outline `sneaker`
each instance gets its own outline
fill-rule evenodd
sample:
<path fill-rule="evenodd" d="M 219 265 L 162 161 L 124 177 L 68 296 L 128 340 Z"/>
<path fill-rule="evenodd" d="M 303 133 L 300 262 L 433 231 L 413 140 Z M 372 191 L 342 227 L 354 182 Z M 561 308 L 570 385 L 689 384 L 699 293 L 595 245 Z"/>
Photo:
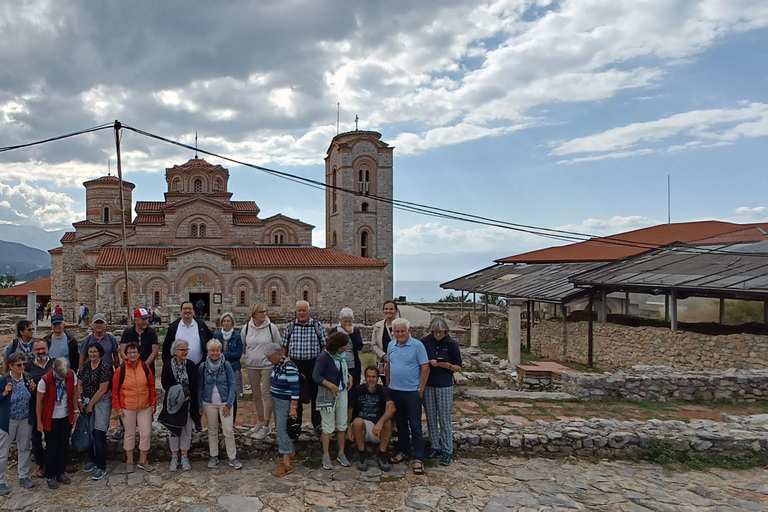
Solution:
<path fill-rule="evenodd" d="M 228 462 L 229 466 L 237 470 L 243 469 L 243 465 L 238 459 L 234 458 L 236 459 L 230 459 Z"/>
<path fill-rule="evenodd" d="M 330 457 L 323 457 L 322 460 L 322 465 L 324 469 L 328 470 L 332 470 L 333 466 Z"/>
<path fill-rule="evenodd" d="M 105 477 L 106 473 L 106 470 L 97 468 L 97 469 L 93 471 L 92 480 L 96 481 L 100 480 Z"/>
<path fill-rule="evenodd" d="M 359 459 L 357 465 L 358 469 L 363 472 L 367 471 L 368 467 L 367 455 L 366 455 L 365 451 L 361 451 L 363 452 L 360 452 Z"/>
<path fill-rule="evenodd" d="M 449 466 L 451 462 L 452 456 L 453 455 L 449 453 L 445 453 L 441 458 L 440 463 L 440 465 L 445 466 Z"/>
<path fill-rule="evenodd" d="M 59 485 L 55 478 L 48 478 L 47 480 L 47 484 L 50 489 L 58 489 L 59 487 Z"/>
<path fill-rule="evenodd" d="M 211 458 L 207 466 L 210 469 L 217 467 L 218 463 L 218 458 L 216 457 L 211 457 Z"/>
<path fill-rule="evenodd" d="M 429 460 L 440 458 L 443 455 L 441 451 L 433 448 L 426 454 L 426 459 Z"/>
<path fill-rule="evenodd" d="M 183 471 L 190 471 L 192 468 L 191 464 L 189 461 L 188 457 L 182 457 L 181 462 L 181 464 Z"/>
<path fill-rule="evenodd" d="M 385 453 L 381 452 L 379 452 L 377 456 L 377 460 L 380 468 L 382 471 L 386 472 L 390 471 L 391 467 L 390 463 L 388 461 Z"/>
<path fill-rule="evenodd" d="M 126 473 L 130 474 L 135 472 L 135 465 L 133 464 L 128 464 L 127 462 L 126 467 Z"/>
<path fill-rule="evenodd" d="M 34 483 L 28 477 L 24 477 L 24 478 L 19 479 L 19 483 L 20 487 L 25 488 L 30 488 L 34 486 Z"/>
<path fill-rule="evenodd" d="M 169 470 L 173 472 L 177 470 L 179 466 L 179 458 L 177 457 L 172 457 L 172 459 L 170 463 Z"/>
<path fill-rule="evenodd" d="M 269 429 L 264 427 L 263 425 L 257 425 L 254 429 L 254 431 L 251 437 L 256 440 L 264 440 L 267 436 Z"/>
<path fill-rule="evenodd" d="M 120 440 L 124 438 L 125 430 L 123 425 L 120 425 L 116 430 L 112 436 L 114 440 Z"/>
<path fill-rule="evenodd" d="M 200 421 L 196 421 L 198 422 L 195 422 L 194 427 L 195 432 L 202 432 L 203 430 L 202 426 Z"/>
<path fill-rule="evenodd" d="M 97 465 L 93 462 L 88 462 L 83 468 L 83 472 L 85 473 L 89 473 L 95 469 L 96 469 Z"/>
<path fill-rule="evenodd" d="M 10 494 L 10 488 L 5 484 L 0 484 L 0 495 L 6 495 Z"/>
<path fill-rule="evenodd" d="M 342 451 L 338 455 L 336 460 L 344 467 L 350 467 L 350 463 L 346 456 Z"/>
<path fill-rule="evenodd" d="M 58 476 L 57 475 L 56 480 L 58 482 L 67 485 L 71 483 L 71 479 L 64 474 L 62 474 Z"/>
<path fill-rule="evenodd" d="M 147 472 L 151 472 L 155 470 L 155 466 L 147 461 L 145 462 L 139 462 L 137 466 Z"/>

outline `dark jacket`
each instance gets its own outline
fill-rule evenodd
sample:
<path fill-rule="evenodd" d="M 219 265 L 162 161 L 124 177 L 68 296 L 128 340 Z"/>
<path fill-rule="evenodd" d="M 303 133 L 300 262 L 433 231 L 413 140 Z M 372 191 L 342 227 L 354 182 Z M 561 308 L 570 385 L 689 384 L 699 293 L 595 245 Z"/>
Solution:
<path fill-rule="evenodd" d="M 340 370 L 336 367 L 334 359 L 327 350 L 323 350 L 318 357 L 316 361 L 313 373 L 313 379 L 320 387 L 325 379 L 326 380 L 333 384 L 338 386 L 342 380 L 342 375 Z"/>
<path fill-rule="evenodd" d="M 462 361 L 461 352 L 458 343 L 448 334 L 438 342 L 431 333 L 421 340 L 427 352 L 429 360 L 436 359 L 445 362 L 449 362 L 454 365 L 462 366 Z M 453 376 L 454 372 L 446 368 L 430 366 L 430 371 L 426 386 L 431 387 L 452 387 L 454 384 Z"/>
<path fill-rule="evenodd" d="M 9 431 L 11 408 L 11 394 L 3 396 L 4 391 L 9 379 L 9 374 L 5 374 L 0 379 L 0 429 L 7 433 Z M 28 421 L 30 425 L 34 424 L 36 417 L 36 392 L 30 392 L 31 397 L 29 407 Z M 25 384 L 32 380 L 30 374 L 24 371 L 22 379 Z"/>
<path fill-rule="evenodd" d="M 241 371 L 241 358 L 243 354 L 243 342 L 240 334 L 235 331 L 227 343 L 227 350 L 222 352 L 222 354 L 227 362 L 231 364 L 233 371 Z M 223 335 L 221 329 L 214 334 L 214 338 L 220 341 L 224 347 Z"/>
<path fill-rule="evenodd" d="M 163 410 L 159 416 L 158 421 L 167 427 L 181 425 L 182 429 L 186 422 L 187 412 L 195 422 L 200 420 L 198 396 L 197 392 L 198 386 L 198 375 L 196 365 L 190 360 L 185 361 L 189 382 L 189 392 L 190 400 L 180 410 L 173 414 L 167 412 L 167 403 L 168 395 L 167 391 L 173 386 L 178 384 L 173 374 L 172 364 L 170 360 L 164 364 L 161 374 L 161 382 L 162 388 L 166 391 L 163 406 Z M 177 436 L 180 434 L 172 431 Z"/>
<path fill-rule="evenodd" d="M 162 360 L 164 364 L 168 362 L 172 356 L 170 351 L 172 343 L 175 341 L 179 323 L 183 320 L 180 318 L 170 324 L 163 342 L 162 353 Z M 197 322 L 202 352 L 204 361 L 207 354 L 207 342 L 213 338 L 213 334 L 208 327 L 205 322 L 199 319 L 194 319 Z"/>
<path fill-rule="evenodd" d="M 359 369 L 361 365 L 359 355 L 359 351 L 363 350 L 363 340 L 359 328 L 353 328 L 353 333 L 349 336 L 351 343 L 354 355 L 355 367 Z M 343 332 L 348 335 L 344 329 L 337 325 L 329 330 L 329 335 L 334 332 Z"/>
<path fill-rule="evenodd" d="M 67 343 L 69 351 L 70 370 L 77 372 L 79 369 L 79 347 L 78 340 L 75 338 L 65 330 L 63 335 L 67 336 Z M 52 332 L 43 338 L 47 343 L 50 348 L 52 336 Z"/>

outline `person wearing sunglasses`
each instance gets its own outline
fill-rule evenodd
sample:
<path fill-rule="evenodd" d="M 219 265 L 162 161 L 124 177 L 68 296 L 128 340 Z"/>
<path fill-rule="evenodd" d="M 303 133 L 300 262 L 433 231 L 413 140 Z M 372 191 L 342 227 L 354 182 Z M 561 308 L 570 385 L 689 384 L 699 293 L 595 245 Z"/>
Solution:
<path fill-rule="evenodd" d="M 33 398 L 36 387 L 35 383 L 25 371 L 26 363 L 24 355 L 19 352 L 15 352 L 9 357 L 10 373 L 0 377 L 0 427 L 0 495 L 6 495 L 11 493 L 6 481 L 6 476 L 9 452 L 13 442 L 17 443 L 18 459 L 19 485 L 24 488 L 30 488 L 34 485 L 29 477 L 31 454 L 31 439 L 35 410 Z"/>
<path fill-rule="evenodd" d="M 4 361 L 3 365 L 5 374 L 9 371 L 9 358 L 12 353 L 20 352 L 25 356 L 25 360 L 28 364 L 34 359 L 33 346 L 33 338 L 35 330 L 34 325 L 29 320 L 23 320 L 18 322 L 16 327 L 17 335 L 5 349 L 4 354 Z"/>

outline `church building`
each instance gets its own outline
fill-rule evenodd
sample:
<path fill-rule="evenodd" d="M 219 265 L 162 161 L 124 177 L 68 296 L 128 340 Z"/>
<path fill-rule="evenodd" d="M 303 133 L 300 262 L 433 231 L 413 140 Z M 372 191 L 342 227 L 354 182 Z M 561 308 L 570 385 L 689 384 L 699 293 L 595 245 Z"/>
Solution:
<path fill-rule="evenodd" d="M 203 300 L 205 313 L 214 320 L 222 312 L 233 311 L 240 321 L 248 317 L 251 303 L 264 302 L 273 316 L 290 316 L 297 300 L 307 300 L 314 310 L 337 313 L 345 305 L 361 315 L 363 310 L 379 310 L 384 301 L 392 298 L 393 258 L 392 204 L 377 198 L 392 199 L 392 147 L 381 140 L 381 134 L 370 131 L 352 131 L 334 136 L 326 155 L 326 249 L 311 246 L 313 225 L 279 214 L 261 219 L 256 201 L 233 199 L 228 187 L 229 170 L 198 158 L 166 169 L 167 190 L 162 201 L 138 201 L 134 218 L 131 211 L 133 184 L 123 181 L 123 208 L 119 202 L 120 182 L 115 176 L 104 176 L 84 183 L 86 191 L 86 219 L 73 224 L 74 230 L 63 235 L 60 247 L 50 250 L 52 267 L 52 301 L 71 313 L 83 302 L 92 312 L 112 313 L 113 318 L 124 315 L 127 300 L 121 230 L 121 215 L 125 216 L 130 306 L 159 309 L 164 316 L 177 315 L 181 302 Z M 355 190 L 354 194 L 337 189 Z"/>

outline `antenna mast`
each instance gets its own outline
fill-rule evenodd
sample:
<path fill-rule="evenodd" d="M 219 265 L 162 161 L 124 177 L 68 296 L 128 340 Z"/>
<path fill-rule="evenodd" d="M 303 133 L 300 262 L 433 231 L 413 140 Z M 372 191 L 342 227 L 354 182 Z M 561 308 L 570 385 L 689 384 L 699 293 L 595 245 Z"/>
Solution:
<path fill-rule="evenodd" d="M 668 175 L 668 191 L 667 189 L 668 195 L 668 224 L 671 224 L 671 186 L 670 175 Z"/>

